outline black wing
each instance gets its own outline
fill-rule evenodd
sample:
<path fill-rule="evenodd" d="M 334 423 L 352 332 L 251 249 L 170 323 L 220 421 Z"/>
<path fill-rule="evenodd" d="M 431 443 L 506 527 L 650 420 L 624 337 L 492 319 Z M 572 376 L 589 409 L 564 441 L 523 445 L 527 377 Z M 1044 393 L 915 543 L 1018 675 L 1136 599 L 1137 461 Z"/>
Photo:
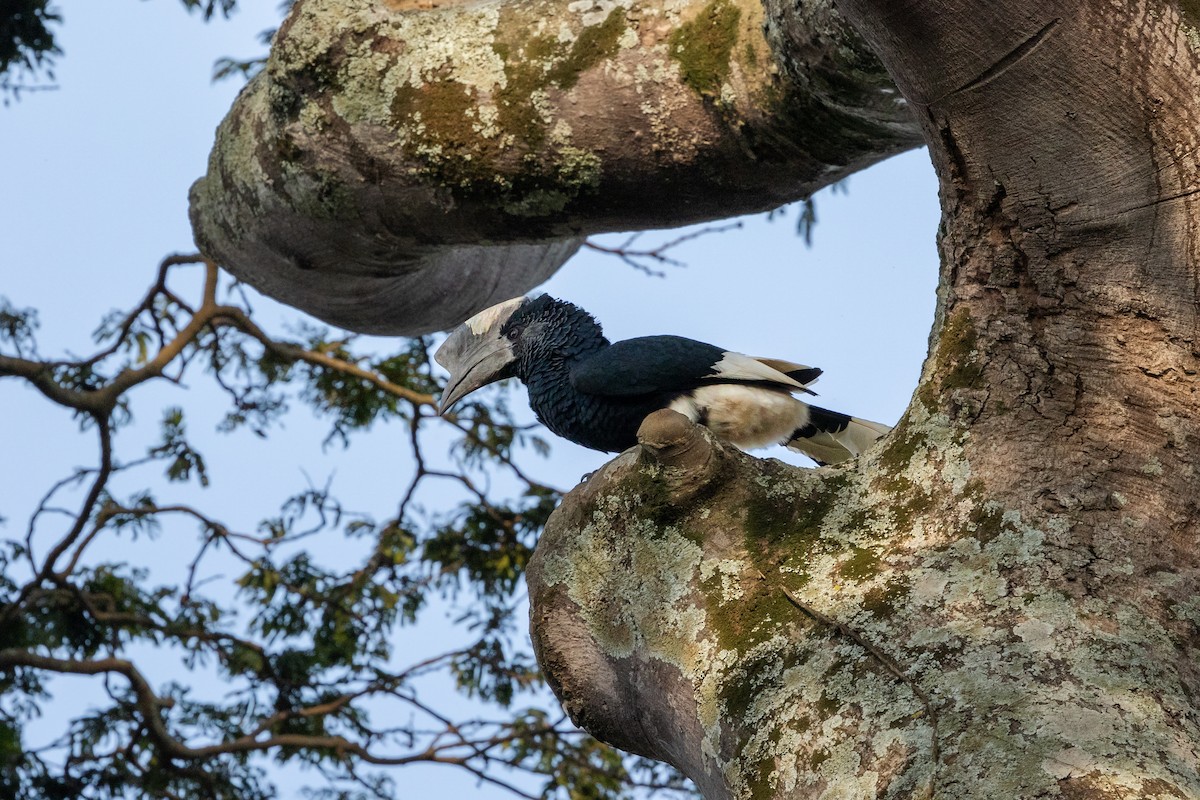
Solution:
<path fill-rule="evenodd" d="M 821 370 L 769 359 L 756 359 L 683 337 L 665 335 L 631 339 L 612 344 L 572 368 L 571 383 L 578 390 L 587 394 L 613 396 L 639 396 L 686 391 L 704 384 L 723 381 L 769 383 L 791 390 L 804 390 L 804 385 L 815 380 Z"/>

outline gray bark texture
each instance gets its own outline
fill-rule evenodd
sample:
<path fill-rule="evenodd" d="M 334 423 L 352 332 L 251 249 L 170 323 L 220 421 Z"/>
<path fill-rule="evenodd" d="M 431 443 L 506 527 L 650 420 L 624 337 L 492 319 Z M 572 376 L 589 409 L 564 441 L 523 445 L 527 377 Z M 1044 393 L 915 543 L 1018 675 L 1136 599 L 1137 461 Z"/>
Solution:
<path fill-rule="evenodd" d="M 874 53 L 825 1 L 802 4 L 753 0 L 505 0 L 425 4 L 404 0 L 298 0 L 276 37 L 267 66 L 245 89 L 219 130 L 207 173 L 191 190 L 191 214 L 197 242 L 206 255 L 266 293 L 340 326 L 371 333 L 412 334 L 449 327 L 491 303 L 521 294 L 552 275 L 590 233 L 676 225 L 778 207 L 894 153 L 921 144 L 917 125 Z"/>
<path fill-rule="evenodd" d="M 839 9 L 872 45 L 914 110 L 940 178 L 942 208 L 940 305 L 919 388 L 895 431 L 853 464 L 807 471 L 738 453 L 669 411 L 648 418 L 635 447 L 572 492 L 552 518 L 529 571 L 533 634 L 540 662 L 572 718 L 603 740 L 679 766 L 711 800 L 761 798 L 1200 798 L 1200 391 L 1200 7 L 1192 0 L 1127 2 L 840 0 Z"/>

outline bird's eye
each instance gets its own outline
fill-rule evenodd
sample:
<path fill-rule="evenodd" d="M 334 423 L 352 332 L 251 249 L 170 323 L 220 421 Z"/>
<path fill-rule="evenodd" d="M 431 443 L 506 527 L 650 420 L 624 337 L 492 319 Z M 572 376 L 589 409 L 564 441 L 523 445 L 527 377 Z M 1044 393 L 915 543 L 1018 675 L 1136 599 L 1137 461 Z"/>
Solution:
<path fill-rule="evenodd" d="M 508 330 L 505 335 L 507 339 L 511 341 L 515 341 L 519 337 L 520 333 L 520 328 L 514 327 Z"/>

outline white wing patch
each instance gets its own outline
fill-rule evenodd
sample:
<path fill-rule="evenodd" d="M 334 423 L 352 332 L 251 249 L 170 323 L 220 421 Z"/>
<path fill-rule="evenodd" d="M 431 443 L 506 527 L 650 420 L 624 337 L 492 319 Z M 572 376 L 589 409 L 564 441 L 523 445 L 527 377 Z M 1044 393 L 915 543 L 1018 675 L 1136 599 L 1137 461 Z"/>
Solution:
<path fill-rule="evenodd" d="M 496 304 L 477 313 L 463 323 L 477 336 L 482 335 L 496 327 L 509 317 L 527 298 L 521 296 Z"/>
<path fill-rule="evenodd" d="M 759 359 L 732 352 L 724 352 L 722 359 L 714 365 L 712 376 L 730 380 L 751 381 L 763 381 L 803 390 L 806 386 L 792 378 L 776 367 L 784 366 L 793 369 L 806 369 L 802 366 L 774 359 Z"/>
<path fill-rule="evenodd" d="M 736 384 L 717 384 L 701 387 L 673 401 L 669 407 L 695 422 L 702 421 L 717 436 L 744 449 L 753 449 L 786 442 L 796 430 L 805 426 L 809 419 L 808 406 L 784 391 Z"/>
<path fill-rule="evenodd" d="M 812 367 L 778 359 L 769 358 L 753 357 L 753 359 L 771 368 L 783 373 L 789 373 L 804 370 L 811 370 Z M 818 378 L 814 378 L 803 385 L 807 387 L 817 382 Z"/>

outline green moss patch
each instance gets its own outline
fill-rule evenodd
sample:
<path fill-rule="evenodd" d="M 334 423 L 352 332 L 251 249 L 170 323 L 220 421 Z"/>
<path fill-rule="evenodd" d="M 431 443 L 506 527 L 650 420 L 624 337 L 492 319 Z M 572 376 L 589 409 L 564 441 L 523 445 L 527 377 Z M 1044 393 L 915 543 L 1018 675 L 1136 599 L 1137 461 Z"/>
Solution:
<path fill-rule="evenodd" d="M 426 83 L 419 87 L 402 86 L 395 92 L 391 106 L 391 117 L 399 126 L 410 127 L 417 123 L 424 128 L 423 140 L 450 146 L 462 146 L 476 140 L 476 135 L 472 129 L 472 114 L 475 107 L 475 98 L 467 86 L 456 81 L 447 80 Z"/>
<path fill-rule="evenodd" d="M 831 716 L 840 709 L 842 704 L 830 695 L 827 691 L 823 691 L 815 706 L 816 710 L 820 713 L 822 717 L 827 718 Z"/>
<path fill-rule="evenodd" d="M 619 49 L 619 40 L 626 27 L 623 8 L 617 5 L 600 24 L 583 28 L 570 47 L 550 36 L 529 36 L 526 21 L 515 16 L 504 20 L 500 26 L 506 35 L 499 36 L 493 47 L 504 63 L 506 85 L 495 92 L 495 98 L 502 130 L 532 148 L 540 147 L 547 136 L 546 126 L 534 104 L 533 97 L 537 91 L 553 87 L 565 91 L 573 87 L 585 71 L 616 55 Z"/>
<path fill-rule="evenodd" d="M 933 505 L 933 496 L 927 491 L 908 482 L 908 489 L 902 492 L 907 499 L 893 507 L 893 523 L 900 530 L 910 530 L 915 519 L 924 517 Z"/>
<path fill-rule="evenodd" d="M 784 494 L 753 496 L 746 501 L 744 529 L 746 546 L 749 552 L 756 554 L 764 559 L 763 569 L 767 570 L 791 563 L 804 563 L 819 543 L 822 525 L 826 517 L 836 508 L 838 500 L 836 487 L 818 485 L 807 497 L 792 497 Z"/>
<path fill-rule="evenodd" d="M 517 49 L 498 41 L 493 47 L 504 62 L 505 86 L 497 88 L 494 95 L 501 131 L 512 136 L 520 143 L 532 148 L 540 147 L 546 139 L 546 127 L 532 100 L 533 93 L 545 85 L 545 61 L 553 55 L 556 44 L 551 38 L 534 36 L 528 39 L 521 48 Z"/>
<path fill-rule="evenodd" d="M 1200 29 L 1200 0 L 1180 0 L 1180 8 L 1188 23 L 1195 28 Z"/>
<path fill-rule="evenodd" d="M 883 586 L 874 588 L 868 591 L 864 595 L 862 606 L 865 611 L 880 619 L 890 619 L 896 613 L 898 605 L 909 595 L 910 587 L 905 579 L 893 579 Z"/>
<path fill-rule="evenodd" d="M 621 483 L 621 493 L 630 508 L 636 509 L 637 517 L 656 523 L 657 528 L 661 529 L 678 520 L 680 516 L 679 509 L 671 500 L 670 493 L 661 475 L 661 468 L 648 465 L 641 465 L 625 476 Z"/>
<path fill-rule="evenodd" d="M 752 43 L 748 41 L 745 44 L 743 51 L 743 63 L 752 68 L 758 66 L 759 56 Z"/>
<path fill-rule="evenodd" d="M 518 127 L 523 144 L 540 147 L 540 152 L 514 158 L 513 149 L 503 145 L 500 138 L 484 139 L 474 130 L 477 99 L 472 89 L 461 83 L 449 80 L 427 83 L 419 87 L 404 86 L 395 93 L 391 108 L 393 123 L 406 133 L 404 149 L 412 160 L 422 164 L 426 175 L 461 196 L 488 200 L 510 216 L 527 218 L 550 217 L 563 211 L 572 200 L 597 188 L 601 177 L 601 160 L 593 153 L 570 147 L 545 148 L 545 132 L 527 96 L 522 106 L 506 106 L 499 100 L 501 124 Z"/>
<path fill-rule="evenodd" d="M 618 40 L 625 29 L 624 9 L 616 5 L 602 23 L 582 29 L 566 56 L 554 62 L 546 75 L 546 80 L 564 90 L 572 88 L 577 82 L 582 73 L 603 61 L 613 57 L 619 50 Z"/>
<path fill-rule="evenodd" d="M 970 313 L 965 309 L 959 309 L 950 318 L 943 329 L 938 348 L 938 362 L 942 373 L 941 388 L 943 392 L 961 388 L 969 388 L 975 386 L 983 372 L 976 350 L 977 342 L 977 333 Z"/>
<path fill-rule="evenodd" d="M 909 530 L 914 519 L 924 515 L 933 504 L 933 496 L 929 491 L 915 483 L 902 473 L 903 465 L 890 472 L 882 471 L 873 479 L 872 484 L 876 489 L 889 495 L 890 499 L 887 505 L 891 512 L 891 526 L 897 530 Z"/>
<path fill-rule="evenodd" d="M 723 683 L 722 699 L 726 708 L 739 714 L 747 710 L 759 694 L 778 690 L 778 679 L 764 676 L 778 676 L 777 652 L 765 652 L 748 660 L 741 664 L 735 679 Z"/>
<path fill-rule="evenodd" d="M 526 156 L 523 171 L 514 176 L 508 184 L 502 187 L 500 208 L 512 216 L 532 218 L 550 216 L 563 212 L 571 201 L 594 190 L 600 183 L 602 168 L 600 158 L 593 153 L 569 146 L 553 150 L 548 164 L 532 155 Z"/>
<path fill-rule="evenodd" d="M 759 761 L 753 770 L 753 775 L 747 783 L 751 792 L 750 797 L 767 797 L 771 796 L 774 783 L 774 777 L 778 770 L 778 760 L 772 756 Z"/>
<path fill-rule="evenodd" d="M 962 491 L 964 497 L 974 502 L 966 517 L 967 535 L 972 536 L 984 545 L 998 538 L 1002 532 L 1016 530 L 1012 524 L 1004 520 L 1004 507 L 995 501 L 988 501 L 984 484 L 978 480 L 970 480 Z"/>
<path fill-rule="evenodd" d="M 760 581 L 735 601 L 725 603 L 720 585 L 706 585 L 704 589 L 709 600 L 708 606 L 709 622 L 713 627 L 723 648 L 746 653 L 779 633 L 783 625 L 798 622 L 803 623 L 806 618 L 798 618 L 796 610 L 779 589 L 778 585 Z M 729 686 L 730 691 L 741 691 L 735 687 Z"/>
<path fill-rule="evenodd" d="M 923 443 L 923 437 L 917 434 L 906 415 L 891 433 L 886 446 L 880 454 L 879 462 L 883 471 L 894 474 L 903 471 L 911 462 L 917 450 Z"/>
<path fill-rule="evenodd" d="M 968 519 L 975 538 L 983 544 L 990 542 L 997 538 L 1004 529 L 1003 512 L 999 504 L 991 503 L 979 503 L 971 511 Z"/>
<path fill-rule="evenodd" d="M 870 579 L 878 574 L 880 556 L 874 550 L 860 547 L 853 547 L 846 559 L 839 564 L 838 571 L 842 577 L 855 582 L 862 582 Z"/>
<path fill-rule="evenodd" d="M 424 176 L 467 200 L 483 201 L 511 217 L 530 219 L 560 215 L 574 199 L 595 189 L 601 178 L 601 161 L 597 155 L 565 144 L 551 145 L 549 127 L 535 103 L 550 89 L 566 90 L 575 85 L 583 73 L 619 53 L 619 40 L 626 27 L 624 8 L 616 7 L 600 23 L 583 28 L 573 41 L 565 43 L 552 36 L 530 35 L 531 19 L 517 11 L 502 11 L 493 50 L 503 60 L 505 79 L 491 90 L 490 99 L 496 112 L 485 133 L 481 132 L 480 99 L 477 88 L 454 79 L 453 74 L 426 76 L 423 84 L 402 86 L 391 95 L 390 124 L 399 134 L 408 157 L 419 165 Z"/>
<path fill-rule="evenodd" d="M 733 48 L 737 40 L 741 11 L 728 0 L 714 0 L 703 8 L 697 17 L 681 25 L 671 36 L 669 42 L 669 54 L 679 63 L 683 81 L 701 95 L 719 96 L 721 87 L 729 75 Z"/>
<path fill-rule="evenodd" d="M 809 580 L 808 566 L 817 555 L 834 554 L 842 560 L 838 570 L 844 578 L 858 582 L 868 580 L 876 574 L 881 556 L 878 550 L 869 546 L 847 548 L 839 532 L 857 531 L 860 538 L 877 539 L 882 535 L 870 526 L 876 515 L 875 509 L 862 507 L 863 500 L 852 475 L 845 473 L 832 473 L 799 482 L 793 492 L 785 491 L 793 477 L 781 476 L 773 491 L 754 493 L 744 503 L 744 539 L 747 550 L 754 555 L 762 571 L 782 570 L 801 587 Z M 905 492 L 900 504 L 928 502 L 927 495 L 916 493 L 912 483 L 901 475 L 891 479 L 897 490 Z M 854 513 L 846 514 L 846 507 L 854 508 Z"/>
<path fill-rule="evenodd" d="M 978 337 L 971 314 L 964 308 L 959 308 L 945 322 L 937 345 L 933 367 L 934 379 L 922 385 L 918 392 L 918 398 L 929 411 L 937 410 L 940 397 L 953 390 L 974 387 L 982 377 L 983 369 L 977 349 Z"/>
<path fill-rule="evenodd" d="M 491 155 L 486 152 L 473 128 L 476 99 L 472 90 L 464 84 L 451 80 L 430 81 L 418 87 L 403 86 L 396 90 L 390 108 L 393 126 L 405 132 L 404 146 L 409 158 L 424 165 L 426 173 L 448 188 L 461 189 L 473 187 L 489 179 Z"/>

